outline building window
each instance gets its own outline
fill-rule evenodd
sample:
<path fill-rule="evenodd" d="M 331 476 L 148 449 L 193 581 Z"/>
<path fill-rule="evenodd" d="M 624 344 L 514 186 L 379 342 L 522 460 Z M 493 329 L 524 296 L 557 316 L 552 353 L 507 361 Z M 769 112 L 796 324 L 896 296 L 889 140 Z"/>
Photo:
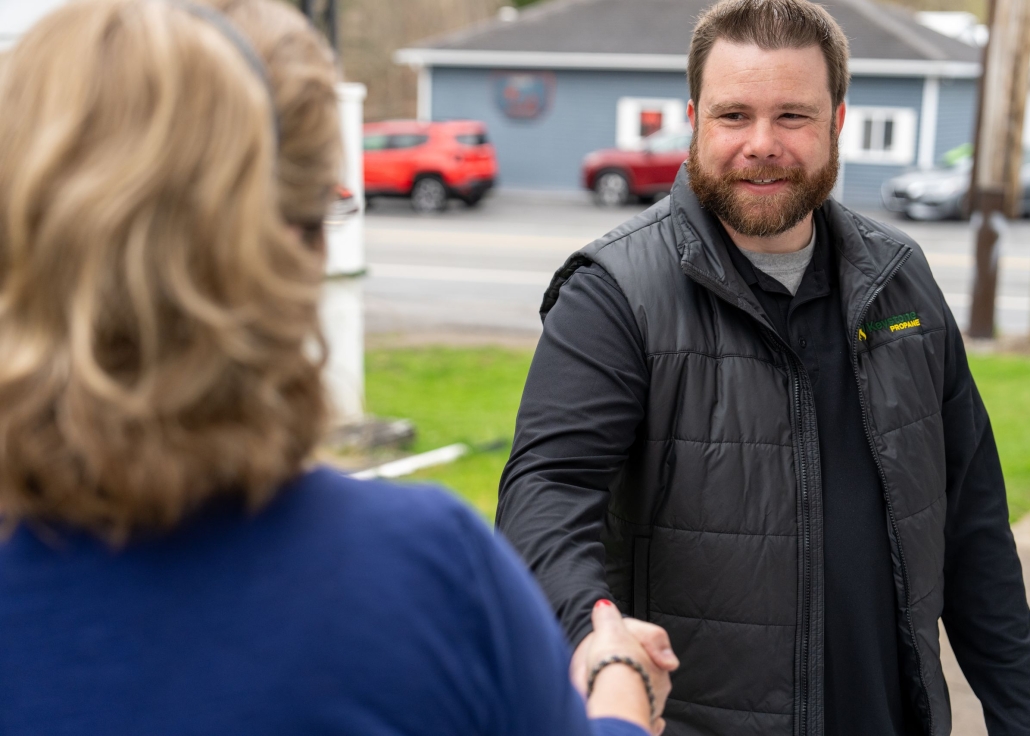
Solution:
<path fill-rule="evenodd" d="M 916 111 L 910 108 L 879 108 L 855 106 L 848 108 L 840 143 L 843 159 L 848 162 L 899 165 L 908 165 L 914 163 L 916 138 Z"/>
<path fill-rule="evenodd" d="M 620 148 L 633 150 L 641 148 L 643 139 L 657 131 L 683 128 L 686 124 L 686 108 L 684 100 L 672 98 L 645 98 L 623 97 L 617 101 L 616 145 Z"/>

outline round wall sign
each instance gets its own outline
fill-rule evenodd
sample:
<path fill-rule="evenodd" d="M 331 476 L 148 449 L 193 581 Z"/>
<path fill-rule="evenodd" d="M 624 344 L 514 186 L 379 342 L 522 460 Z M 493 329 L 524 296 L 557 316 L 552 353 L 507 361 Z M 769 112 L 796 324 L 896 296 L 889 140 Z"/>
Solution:
<path fill-rule="evenodd" d="M 513 72 L 496 74 L 494 81 L 494 94 L 496 103 L 507 118 L 518 120 L 536 120 L 549 110 L 553 101 L 555 86 L 555 75 L 550 72 Z"/>

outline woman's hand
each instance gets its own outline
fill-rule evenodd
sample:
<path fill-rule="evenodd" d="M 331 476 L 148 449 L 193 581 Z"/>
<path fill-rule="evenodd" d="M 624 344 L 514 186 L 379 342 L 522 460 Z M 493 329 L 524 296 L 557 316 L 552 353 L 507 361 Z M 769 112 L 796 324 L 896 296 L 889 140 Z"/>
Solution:
<path fill-rule="evenodd" d="M 616 717 L 639 724 L 653 734 L 660 734 L 666 725 L 660 716 L 671 688 L 669 673 L 677 668 L 679 663 L 672 650 L 666 632 L 660 627 L 633 619 L 623 619 L 617 608 L 610 601 L 602 599 L 596 603 L 592 613 L 593 632 L 578 647 L 574 656 L 571 671 L 574 685 L 585 695 L 587 677 L 594 666 L 604 658 L 614 655 L 630 657 L 644 667 L 650 678 L 655 698 L 655 721 L 651 720 L 650 707 L 643 681 L 638 672 L 625 664 L 611 664 L 602 669 L 595 680 L 593 692 L 587 703 L 589 717 Z"/>

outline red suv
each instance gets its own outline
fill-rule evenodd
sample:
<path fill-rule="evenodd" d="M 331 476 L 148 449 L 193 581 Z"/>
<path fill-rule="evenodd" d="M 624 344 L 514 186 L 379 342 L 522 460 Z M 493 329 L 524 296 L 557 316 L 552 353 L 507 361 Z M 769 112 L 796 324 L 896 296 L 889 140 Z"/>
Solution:
<path fill-rule="evenodd" d="M 366 200 L 380 196 L 410 197 L 414 209 L 419 212 L 443 211 L 450 197 L 459 198 L 468 205 L 475 205 L 494 184 L 498 172 L 494 148 L 488 141 L 486 129 L 482 123 L 473 121 L 428 122 L 400 120 L 365 124 L 364 129 L 364 175 Z"/>
<path fill-rule="evenodd" d="M 669 192 L 680 168 L 689 155 L 689 147 L 692 134 L 689 128 L 657 131 L 644 140 L 642 150 L 604 149 L 590 153 L 585 157 L 582 167 L 582 178 L 584 187 L 595 192 L 597 202 L 607 206 L 617 206 L 626 204 L 632 196 L 651 198 Z"/>

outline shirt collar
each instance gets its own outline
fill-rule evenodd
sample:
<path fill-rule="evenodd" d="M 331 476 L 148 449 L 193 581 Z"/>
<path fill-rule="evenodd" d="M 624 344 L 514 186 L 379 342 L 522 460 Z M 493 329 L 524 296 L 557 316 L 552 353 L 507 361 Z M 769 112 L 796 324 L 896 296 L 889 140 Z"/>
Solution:
<path fill-rule="evenodd" d="M 821 208 L 816 208 L 813 218 L 815 243 L 812 259 L 805 272 L 795 298 L 800 297 L 806 300 L 830 294 L 830 260 L 831 256 L 827 226 Z M 778 281 L 755 267 L 747 257 L 742 254 L 725 229 L 719 221 L 718 226 L 734 268 L 749 287 L 759 286 L 763 291 L 791 296 L 789 290 Z"/>

